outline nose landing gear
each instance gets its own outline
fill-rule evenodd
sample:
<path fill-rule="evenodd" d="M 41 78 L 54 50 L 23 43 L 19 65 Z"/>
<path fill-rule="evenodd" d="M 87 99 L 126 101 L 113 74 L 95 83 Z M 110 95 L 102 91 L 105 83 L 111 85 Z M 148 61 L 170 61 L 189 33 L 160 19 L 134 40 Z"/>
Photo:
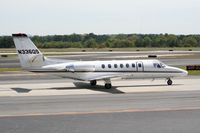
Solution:
<path fill-rule="evenodd" d="M 167 82 L 168 85 L 172 85 L 172 83 L 173 83 L 171 79 L 169 78 Z"/>
<path fill-rule="evenodd" d="M 111 89 L 112 87 L 110 79 L 104 79 L 105 83 L 105 88 L 107 89 Z"/>

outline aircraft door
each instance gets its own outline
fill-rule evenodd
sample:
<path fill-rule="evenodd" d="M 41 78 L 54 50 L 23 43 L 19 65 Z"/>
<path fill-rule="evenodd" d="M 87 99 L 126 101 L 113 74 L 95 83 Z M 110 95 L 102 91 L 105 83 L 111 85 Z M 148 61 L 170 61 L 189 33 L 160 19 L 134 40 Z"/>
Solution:
<path fill-rule="evenodd" d="M 137 71 L 144 71 L 144 67 L 142 62 L 136 62 Z"/>

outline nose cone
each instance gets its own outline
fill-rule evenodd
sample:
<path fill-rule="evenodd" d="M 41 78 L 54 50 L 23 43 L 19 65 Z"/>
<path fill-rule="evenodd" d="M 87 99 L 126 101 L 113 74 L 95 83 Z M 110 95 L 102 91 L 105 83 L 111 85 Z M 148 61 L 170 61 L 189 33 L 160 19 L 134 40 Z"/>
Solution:
<path fill-rule="evenodd" d="M 187 76 L 188 74 L 189 73 L 185 70 L 181 69 L 178 70 L 182 73 L 182 76 Z"/>
<path fill-rule="evenodd" d="M 176 73 L 175 75 L 174 73 L 174 77 L 177 77 L 182 76 L 180 77 L 184 76 L 187 76 L 188 74 L 189 73 L 185 70 L 179 68 L 173 67 L 167 67 L 170 69 L 167 69 Z"/>

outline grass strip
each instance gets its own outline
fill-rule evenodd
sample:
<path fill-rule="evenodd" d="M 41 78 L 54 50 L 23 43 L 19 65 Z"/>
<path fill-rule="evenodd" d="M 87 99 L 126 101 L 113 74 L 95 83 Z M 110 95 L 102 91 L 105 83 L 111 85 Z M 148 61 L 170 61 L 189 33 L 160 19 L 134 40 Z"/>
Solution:
<path fill-rule="evenodd" d="M 15 71 L 21 71 L 23 69 L 21 68 L 0 68 L 0 72 L 4 72 Z"/>
<path fill-rule="evenodd" d="M 83 50 L 86 50 L 86 52 L 95 51 L 107 51 L 111 50 L 116 51 L 139 51 L 137 50 L 142 51 L 155 51 L 166 50 L 164 51 L 172 50 L 176 51 L 176 50 L 180 51 L 179 50 L 189 51 L 187 50 L 193 50 L 195 51 L 200 50 L 200 47 L 133 47 L 131 48 L 38 48 L 43 52 L 52 52 L 50 51 L 57 52 L 79 52 Z M 0 48 L 0 53 L 9 53 L 16 52 L 16 49 L 14 48 Z"/>

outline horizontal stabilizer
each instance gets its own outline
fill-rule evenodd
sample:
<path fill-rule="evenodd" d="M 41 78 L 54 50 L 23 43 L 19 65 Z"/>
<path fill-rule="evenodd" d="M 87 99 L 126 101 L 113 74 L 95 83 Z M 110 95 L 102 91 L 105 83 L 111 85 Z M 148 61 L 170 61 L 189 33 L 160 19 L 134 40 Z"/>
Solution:
<path fill-rule="evenodd" d="M 13 37 L 27 37 L 27 35 L 23 33 L 18 33 L 16 34 L 12 34 Z"/>

